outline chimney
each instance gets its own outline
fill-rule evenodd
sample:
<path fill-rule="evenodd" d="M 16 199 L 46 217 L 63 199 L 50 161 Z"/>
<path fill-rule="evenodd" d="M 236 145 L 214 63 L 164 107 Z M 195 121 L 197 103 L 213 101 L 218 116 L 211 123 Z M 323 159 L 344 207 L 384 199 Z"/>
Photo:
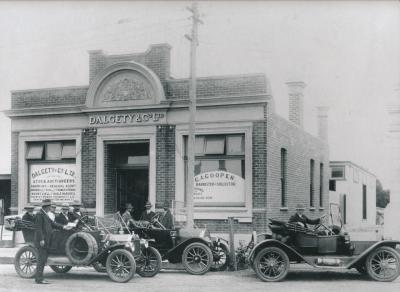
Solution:
<path fill-rule="evenodd" d="M 318 128 L 318 137 L 322 140 L 326 142 L 328 142 L 328 113 L 329 107 L 319 106 L 321 107 L 317 107 Z"/>
<path fill-rule="evenodd" d="M 303 90 L 306 85 L 304 82 L 300 81 L 295 81 L 293 82 L 288 82 L 286 83 L 288 87 L 289 91 L 289 120 L 297 125 L 301 128 L 303 128 Z"/>

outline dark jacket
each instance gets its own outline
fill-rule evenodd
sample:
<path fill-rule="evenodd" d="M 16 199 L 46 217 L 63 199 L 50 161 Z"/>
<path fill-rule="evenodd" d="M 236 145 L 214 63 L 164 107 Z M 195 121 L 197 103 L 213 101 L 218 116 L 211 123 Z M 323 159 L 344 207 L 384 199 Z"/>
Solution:
<path fill-rule="evenodd" d="M 25 221 L 31 222 L 34 223 L 35 221 L 35 215 L 32 215 L 27 212 L 22 216 L 22 220 Z"/>
<path fill-rule="evenodd" d="M 69 219 L 70 218 L 66 218 L 64 214 L 62 212 L 58 214 L 55 218 L 55 222 L 62 225 L 66 225 L 70 222 Z M 68 217 L 68 213 L 67 216 Z"/>
<path fill-rule="evenodd" d="M 82 217 L 82 213 L 80 211 L 80 214 L 77 213 L 73 211 L 74 212 L 68 212 L 68 217 L 70 222 L 74 222 L 76 219 L 80 219 Z"/>
<path fill-rule="evenodd" d="M 155 215 L 156 214 L 152 211 L 151 210 L 148 214 L 146 211 L 143 211 L 141 215 L 140 220 L 147 221 L 151 221 L 151 220 Z"/>
<path fill-rule="evenodd" d="M 297 213 L 290 217 L 289 221 L 290 223 L 299 222 L 303 224 L 305 228 L 308 228 L 307 224 L 315 225 L 320 223 L 320 218 L 314 219 L 310 219 L 304 215 L 301 216 Z"/>
<path fill-rule="evenodd" d="M 40 240 L 44 240 L 45 244 L 44 247 L 47 248 L 50 246 L 50 241 L 52 233 L 53 228 L 56 229 L 63 229 L 63 226 L 59 224 L 52 221 L 48 216 L 42 208 L 36 215 L 34 227 L 35 231 L 34 232 L 34 243 L 37 248 L 41 247 L 40 246 Z"/>
<path fill-rule="evenodd" d="M 163 226 L 167 229 L 172 229 L 173 227 L 173 222 L 172 215 L 170 211 L 171 210 L 167 210 L 163 217 L 162 217 L 160 221 Z"/>

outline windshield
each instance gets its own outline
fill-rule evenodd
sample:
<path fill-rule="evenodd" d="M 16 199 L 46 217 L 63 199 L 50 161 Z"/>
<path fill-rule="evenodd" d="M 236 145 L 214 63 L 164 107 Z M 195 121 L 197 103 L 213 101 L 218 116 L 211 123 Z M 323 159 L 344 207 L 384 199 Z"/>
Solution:
<path fill-rule="evenodd" d="M 330 205 L 330 217 L 331 225 L 342 226 L 342 221 L 341 216 L 340 207 L 338 204 L 332 203 Z"/>

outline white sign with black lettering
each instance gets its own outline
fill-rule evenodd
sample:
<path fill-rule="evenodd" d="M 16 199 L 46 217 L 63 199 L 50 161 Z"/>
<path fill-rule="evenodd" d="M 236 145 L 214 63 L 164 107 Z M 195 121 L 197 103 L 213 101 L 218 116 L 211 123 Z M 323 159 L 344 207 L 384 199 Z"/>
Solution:
<path fill-rule="evenodd" d="M 75 163 L 66 163 L 62 164 L 31 164 L 29 174 L 30 178 L 29 183 L 29 197 L 31 203 L 40 202 L 44 199 L 50 199 L 56 203 L 69 202 L 76 200 L 81 200 L 77 196 L 76 171 L 76 167 Z"/>
<path fill-rule="evenodd" d="M 194 177 L 194 202 L 195 206 L 245 206 L 245 180 L 241 177 L 232 173 L 224 171 L 212 171 L 199 174 Z"/>

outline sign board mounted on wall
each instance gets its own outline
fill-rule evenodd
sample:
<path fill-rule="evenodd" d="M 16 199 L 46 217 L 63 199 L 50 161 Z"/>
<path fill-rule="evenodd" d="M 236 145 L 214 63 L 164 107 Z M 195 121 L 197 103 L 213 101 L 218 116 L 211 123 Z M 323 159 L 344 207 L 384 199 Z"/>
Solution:
<path fill-rule="evenodd" d="M 232 173 L 218 170 L 219 171 L 212 171 L 199 174 L 194 177 L 194 202 L 195 206 L 226 206 L 241 207 L 245 206 L 245 181 L 242 177 Z"/>
<path fill-rule="evenodd" d="M 80 199 L 77 192 L 76 171 L 76 163 L 49 164 L 39 163 L 37 164 L 31 164 L 29 170 L 29 201 L 32 203 L 40 203 L 44 199 L 50 199 L 56 203 L 69 202 Z"/>

